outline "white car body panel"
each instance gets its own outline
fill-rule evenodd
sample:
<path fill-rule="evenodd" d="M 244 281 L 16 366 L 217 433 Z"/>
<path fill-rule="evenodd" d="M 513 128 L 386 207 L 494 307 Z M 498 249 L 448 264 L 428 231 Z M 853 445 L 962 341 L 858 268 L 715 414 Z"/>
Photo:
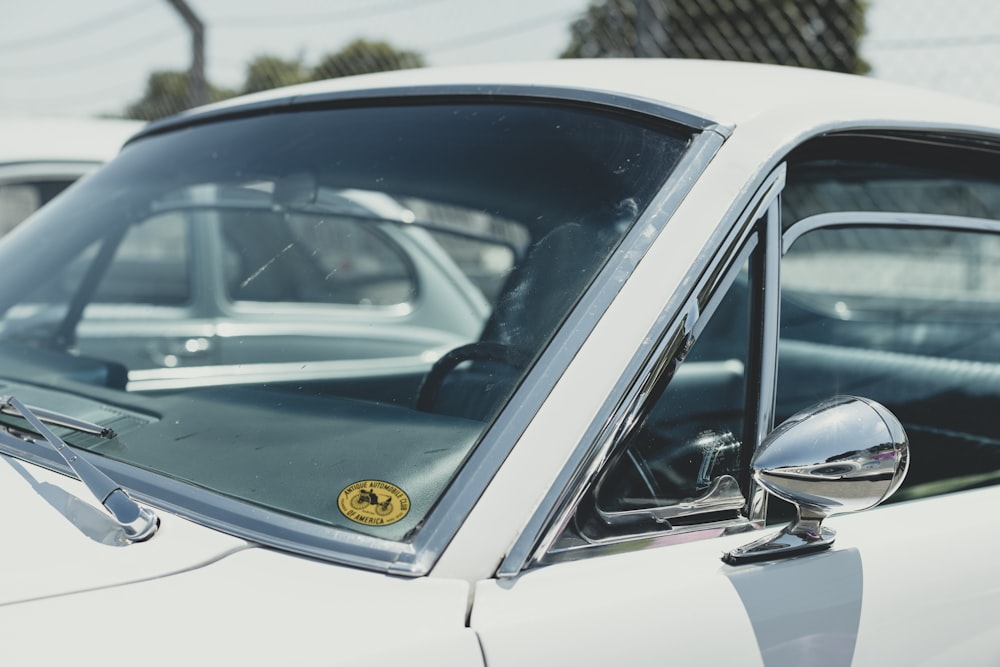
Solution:
<path fill-rule="evenodd" d="M 826 523 L 839 532 L 832 551 L 803 557 L 736 567 L 723 564 L 722 554 L 749 541 L 746 534 L 597 557 L 541 568 L 509 581 L 483 581 L 477 587 L 471 623 L 481 639 L 487 664 L 502 667 L 527 664 L 736 665 L 788 666 L 810 664 L 835 665 L 994 665 L 1000 663 L 1000 647 L 994 633 L 1000 618 L 1000 584 L 995 575 L 995 556 L 990 550 L 962 548 L 969 535 L 996 520 L 992 509 L 1000 500 L 1000 489 L 994 488 L 884 507 L 865 513 L 832 518 Z"/>
<path fill-rule="evenodd" d="M 168 513 L 163 513 L 157 539 L 143 544 L 125 546 L 120 543 L 120 530 L 82 483 L 53 472 L 0 455 L 0 507 L 8 508 L 0 514 L 0 534 L 29 536 L 12 549 L 6 537 L 0 572 L 0 606 L 72 593 L 95 590 L 168 575 L 202 566 L 248 546 L 245 541 L 209 530 Z"/>
<path fill-rule="evenodd" d="M 478 642 L 465 623 L 469 584 L 458 580 L 390 578 L 271 551 L 158 510 L 161 525 L 154 540 L 126 546 L 114 540 L 121 532 L 81 483 L 76 480 L 0 455 L 0 505 L 8 509 L 0 515 L 0 533 L 30 537 L 13 548 L 5 539 L 0 580 L 0 665 L 85 664 L 101 656 L 112 661 L 126 655 L 147 665 L 208 664 L 354 665 L 362 661 L 411 662 L 414 655 L 421 656 L 416 664 L 464 666 L 482 664 Z M 53 620 L 64 619 L 56 629 Z"/>

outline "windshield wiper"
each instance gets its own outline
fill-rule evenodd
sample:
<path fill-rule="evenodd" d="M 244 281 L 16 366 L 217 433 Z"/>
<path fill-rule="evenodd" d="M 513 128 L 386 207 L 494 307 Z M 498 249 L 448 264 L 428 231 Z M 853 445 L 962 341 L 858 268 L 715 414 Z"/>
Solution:
<path fill-rule="evenodd" d="M 37 418 L 44 423 L 60 426 L 77 432 L 89 434 L 108 439 L 113 438 L 117 435 L 113 429 L 68 415 L 34 406 L 24 406 Z M 10 403 L 10 399 L 5 397 L 0 404 L 0 413 L 16 416 L 24 416 Z"/>
<path fill-rule="evenodd" d="M 142 542 L 153 536 L 159 526 L 159 519 L 151 510 L 141 506 L 123 489 L 109 477 L 84 459 L 77 456 L 63 440 L 46 427 L 40 415 L 30 408 L 11 396 L 4 403 L 2 411 L 7 413 L 21 415 L 46 440 L 111 515 L 115 521 L 122 529 L 127 539 L 132 542 Z M 70 418 L 77 426 L 83 424 L 92 427 L 97 425 Z M 48 416 L 66 417 L 47 411 L 42 411 Z M 50 420 L 54 423 L 74 428 L 59 420 Z M 16 412 L 11 412 L 8 408 L 12 408 Z"/>

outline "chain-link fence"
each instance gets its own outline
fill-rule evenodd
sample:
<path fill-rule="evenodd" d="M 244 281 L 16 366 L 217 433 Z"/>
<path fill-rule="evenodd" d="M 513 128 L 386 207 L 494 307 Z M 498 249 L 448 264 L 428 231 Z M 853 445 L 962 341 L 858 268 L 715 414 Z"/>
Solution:
<path fill-rule="evenodd" d="M 877 77 L 958 94 L 1000 104 L 1000 3 L 995 0 L 870 0 L 866 16 L 867 33 L 862 42 L 862 52 L 865 58 L 874 65 L 873 74 Z"/>
<path fill-rule="evenodd" d="M 762 62 L 858 73 L 866 72 L 868 68 L 859 55 L 859 40 L 864 30 L 865 2 L 860 0 L 702 0 L 695 2 L 681 0 L 607 0 L 591 5 L 584 16 L 571 25 L 572 40 L 564 55 L 570 57 L 654 57 L 699 58 Z"/>

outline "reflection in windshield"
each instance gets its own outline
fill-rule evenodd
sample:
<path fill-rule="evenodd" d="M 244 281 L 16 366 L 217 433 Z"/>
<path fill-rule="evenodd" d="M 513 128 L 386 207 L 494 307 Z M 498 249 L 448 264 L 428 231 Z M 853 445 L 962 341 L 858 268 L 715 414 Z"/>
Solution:
<path fill-rule="evenodd" d="M 5 279 L 0 287 L 0 356 L 6 389 L 81 419 L 116 419 L 116 438 L 100 440 L 76 432 L 60 432 L 66 441 L 180 483 L 289 517 L 393 540 L 410 538 L 608 257 L 664 182 L 689 142 L 688 132 L 657 122 L 580 108 L 511 104 L 424 104 L 315 109 L 224 119 L 162 132 L 136 141 L 106 168 L 0 243 Z"/>

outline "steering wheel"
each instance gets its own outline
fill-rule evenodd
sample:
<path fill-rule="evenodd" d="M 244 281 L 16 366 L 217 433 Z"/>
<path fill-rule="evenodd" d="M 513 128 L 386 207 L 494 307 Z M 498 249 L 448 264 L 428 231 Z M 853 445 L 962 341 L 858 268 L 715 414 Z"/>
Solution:
<path fill-rule="evenodd" d="M 530 361 L 530 356 L 523 351 L 505 344 L 494 342 L 474 342 L 456 348 L 446 353 L 436 361 L 424 379 L 419 389 L 416 402 L 416 409 L 423 411 L 432 411 L 438 393 L 447 375 L 465 361 L 488 361 L 499 362 L 517 370 L 525 368 Z"/>

